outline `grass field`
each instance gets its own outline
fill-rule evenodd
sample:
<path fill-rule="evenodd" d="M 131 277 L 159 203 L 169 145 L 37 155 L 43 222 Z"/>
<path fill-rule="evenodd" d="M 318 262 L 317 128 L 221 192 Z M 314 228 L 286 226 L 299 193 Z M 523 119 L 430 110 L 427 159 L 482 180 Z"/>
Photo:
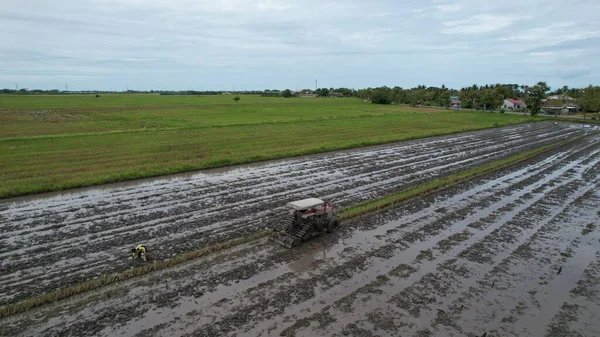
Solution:
<path fill-rule="evenodd" d="M 70 188 L 212 167 L 355 147 L 513 124 L 533 120 L 525 116 L 376 105 L 365 103 L 361 99 L 267 98 L 244 95 L 238 104 L 229 96 L 103 95 L 97 98 L 92 95 L 50 96 L 24 96 L 0 95 L 0 197 L 4 197 Z"/>

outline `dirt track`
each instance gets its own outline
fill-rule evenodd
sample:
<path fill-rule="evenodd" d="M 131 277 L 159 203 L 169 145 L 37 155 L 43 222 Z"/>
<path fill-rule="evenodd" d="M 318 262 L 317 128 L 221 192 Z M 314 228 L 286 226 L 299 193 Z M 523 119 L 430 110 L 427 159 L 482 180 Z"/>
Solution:
<path fill-rule="evenodd" d="M 294 250 L 288 250 L 262 241 L 143 278 L 129 281 L 1 321 L 0 335 L 51 336 L 55 335 L 144 336 L 215 336 L 226 335 L 249 336 L 480 336 L 485 332 L 490 336 L 600 336 L 600 243 L 600 151 L 600 136 L 588 136 L 582 140 L 551 152 L 521 165 L 381 213 L 352 221 L 335 234 L 314 240 Z"/>

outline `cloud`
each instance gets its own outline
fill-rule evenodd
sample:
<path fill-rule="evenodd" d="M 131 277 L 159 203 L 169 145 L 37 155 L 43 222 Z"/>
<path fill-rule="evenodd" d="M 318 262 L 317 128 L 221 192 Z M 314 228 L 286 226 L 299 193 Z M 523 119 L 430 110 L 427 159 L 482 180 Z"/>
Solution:
<path fill-rule="evenodd" d="M 519 32 L 517 34 L 501 38 L 502 41 L 510 41 L 543 42 L 546 44 L 558 44 L 571 41 L 576 41 L 596 37 L 600 37 L 600 31 L 590 31 L 582 30 L 573 22 L 564 22 L 560 23 L 556 23 Z"/>
<path fill-rule="evenodd" d="M 435 9 L 442 12 L 453 12 L 460 11 L 463 7 L 462 5 L 458 4 L 443 4 L 445 5 L 440 5 L 434 6 Z"/>
<path fill-rule="evenodd" d="M 430 7 L 423 7 L 421 8 L 412 9 L 411 11 L 413 13 L 422 13 L 430 9 Z"/>
<path fill-rule="evenodd" d="M 511 25 L 515 22 L 526 18 L 528 17 L 523 16 L 496 15 L 486 14 L 481 14 L 479 15 L 475 15 L 466 19 L 454 21 L 443 22 L 444 26 L 449 27 L 443 30 L 443 33 L 448 34 L 478 34 L 491 32 L 505 28 Z"/>
<path fill-rule="evenodd" d="M 420 8 L 412 9 L 411 12 L 417 14 L 424 14 L 428 15 L 437 14 L 442 14 L 460 11 L 464 6 L 458 2 L 454 3 L 450 3 L 447 1 L 432 1 L 432 5 Z"/>
<path fill-rule="evenodd" d="M 545 51 L 547 52 L 531 52 L 529 55 L 533 57 L 540 58 L 550 58 L 555 56 L 555 52 Z"/>
<path fill-rule="evenodd" d="M 600 50 L 600 24 L 596 17 L 600 9 L 599 2 L 584 1 L 574 4 L 570 1 L 522 0 L 378 0 L 367 2 L 356 0 L 222 0 L 63 0 L 55 2 L 29 0 L 25 2 L 12 1 L 4 4 L 0 20 L 3 35 L 0 47 L 0 87 L 11 87 L 17 82 L 30 88 L 64 87 L 66 80 L 72 89 L 117 88 L 180 88 L 229 89 L 234 81 L 237 87 L 256 88 L 310 87 L 316 76 L 326 86 L 366 87 L 386 84 L 408 87 L 425 83 L 463 86 L 475 83 L 518 82 L 533 83 L 541 77 L 570 85 L 600 81 L 600 63 L 596 56 Z"/>
<path fill-rule="evenodd" d="M 579 67 L 573 67 L 559 68 L 557 72 L 558 73 L 558 77 L 564 80 L 570 80 L 582 77 L 584 77 L 589 74 L 590 74 L 591 70 L 589 67 L 577 66 Z"/>

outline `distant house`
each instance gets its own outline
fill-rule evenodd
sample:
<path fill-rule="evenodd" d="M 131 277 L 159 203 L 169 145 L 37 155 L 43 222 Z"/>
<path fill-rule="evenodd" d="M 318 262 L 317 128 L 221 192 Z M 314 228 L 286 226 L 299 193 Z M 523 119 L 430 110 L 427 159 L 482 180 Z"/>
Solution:
<path fill-rule="evenodd" d="M 564 95 L 553 95 L 542 101 L 542 113 L 558 115 L 563 114 L 568 114 L 575 113 L 579 111 L 579 106 L 575 103 L 575 99 L 571 97 Z"/>
<path fill-rule="evenodd" d="M 571 102 L 575 100 L 575 99 L 569 96 L 565 95 L 552 95 L 546 98 L 548 99 L 545 100 L 556 100 L 571 101 Z"/>
<path fill-rule="evenodd" d="M 510 98 L 506 99 L 505 99 L 501 108 L 515 111 L 520 111 L 525 109 L 526 105 L 523 100 L 519 99 L 515 99 Z"/>
<path fill-rule="evenodd" d="M 461 108 L 461 102 L 458 96 L 452 96 L 451 99 L 451 103 L 450 107 L 453 108 Z"/>
<path fill-rule="evenodd" d="M 328 95 L 330 97 L 342 97 L 343 95 L 341 93 L 333 91 L 330 91 Z"/>
<path fill-rule="evenodd" d="M 576 105 L 563 105 L 559 106 L 543 106 L 541 111 L 547 114 L 557 115 L 564 114 L 570 114 L 577 113 L 578 109 L 580 108 Z"/>
<path fill-rule="evenodd" d="M 300 93 L 299 92 L 298 97 L 317 97 L 317 94 L 311 93 Z"/>

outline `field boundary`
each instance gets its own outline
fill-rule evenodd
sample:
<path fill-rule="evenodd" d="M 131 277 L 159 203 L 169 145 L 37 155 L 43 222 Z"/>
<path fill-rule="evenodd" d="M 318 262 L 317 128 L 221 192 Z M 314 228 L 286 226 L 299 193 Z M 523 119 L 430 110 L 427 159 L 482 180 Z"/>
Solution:
<path fill-rule="evenodd" d="M 23 312 L 79 294 L 115 283 L 157 271 L 165 269 L 214 253 L 269 236 L 272 232 L 268 230 L 262 230 L 246 236 L 207 246 L 185 253 L 176 256 L 170 259 L 150 263 L 134 268 L 119 272 L 108 274 L 89 280 L 81 282 L 69 287 L 57 289 L 42 295 L 34 296 L 25 300 L 0 307 L 0 318 Z M 579 136 L 541 147 L 506 158 L 479 166 L 457 173 L 445 178 L 439 178 L 426 183 L 415 186 L 405 191 L 392 194 L 370 201 L 346 208 L 339 213 L 340 220 L 345 221 L 371 213 L 426 195 L 431 194 L 446 188 L 522 162 L 555 148 L 572 143 L 586 136 Z"/>

